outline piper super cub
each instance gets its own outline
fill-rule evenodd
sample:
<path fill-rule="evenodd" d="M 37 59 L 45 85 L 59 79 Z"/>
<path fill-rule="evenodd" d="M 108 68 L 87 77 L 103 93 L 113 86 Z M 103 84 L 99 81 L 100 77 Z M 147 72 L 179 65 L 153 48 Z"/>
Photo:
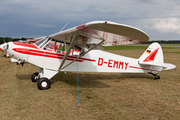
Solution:
<path fill-rule="evenodd" d="M 12 61 L 16 61 L 20 64 L 24 64 L 25 61 L 41 68 L 39 72 L 34 73 L 31 78 L 33 82 L 37 82 L 37 85 L 40 90 L 44 90 L 49 89 L 51 84 L 50 79 L 60 71 L 77 71 L 77 67 L 79 72 L 103 72 L 136 73 L 148 73 L 154 75 L 156 80 L 161 78 L 155 73 L 160 72 L 165 66 L 165 70 L 175 68 L 175 66 L 171 64 L 164 63 L 163 56 L 162 48 L 158 43 L 154 43 L 149 46 L 139 59 L 136 59 L 118 55 L 107 52 L 101 50 L 103 46 L 110 46 L 126 44 L 133 44 L 147 42 L 149 39 L 148 35 L 143 31 L 131 26 L 116 23 L 107 21 L 94 21 L 76 27 L 53 34 L 45 38 L 40 40 L 33 44 L 28 44 L 15 42 L 11 42 L 7 43 L 7 53 L 12 57 Z M 78 61 L 78 67 L 76 66 Z"/>

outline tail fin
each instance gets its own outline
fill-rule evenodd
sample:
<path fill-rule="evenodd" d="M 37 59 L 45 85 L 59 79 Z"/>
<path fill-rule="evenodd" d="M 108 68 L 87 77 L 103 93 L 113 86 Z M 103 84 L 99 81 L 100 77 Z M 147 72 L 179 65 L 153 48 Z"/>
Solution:
<path fill-rule="evenodd" d="M 163 68 L 164 64 L 164 61 L 163 54 L 161 46 L 157 43 L 155 42 L 156 43 L 152 43 L 142 55 L 139 59 L 139 64 L 144 65 L 149 65 L 158 66 L 162 66 Z"/>
<path fill-rule="evenodd" d="M 163 68 L 163 70 L 167 70 L 175 68 L 176 66 L 172 64 L 168 63 L 164 63 L 163 52 L 161 47 L 160 44 L 159 44 L 155 42 L 156 43 L 152 43 L 142 55 L 138 60 L 140 65 L 148 65 L 152 66 L 152 69 L 158 69 L 160 72 Z"/>

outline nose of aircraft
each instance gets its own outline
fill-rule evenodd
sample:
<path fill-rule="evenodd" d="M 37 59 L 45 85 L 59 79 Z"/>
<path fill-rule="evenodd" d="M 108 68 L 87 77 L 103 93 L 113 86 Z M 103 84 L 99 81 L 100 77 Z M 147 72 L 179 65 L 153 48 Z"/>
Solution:
<path fill-rule="evenodd" d="M 17 60 L 18 60 L 19 63 L 23 63 L 28 61 L 29 52 L 29 48 L 27 48 L 22 45 L 18 45 L 12 42 L 8 42 L 6 46 L 6 50 L 8 55 L 13 58 Z"/>

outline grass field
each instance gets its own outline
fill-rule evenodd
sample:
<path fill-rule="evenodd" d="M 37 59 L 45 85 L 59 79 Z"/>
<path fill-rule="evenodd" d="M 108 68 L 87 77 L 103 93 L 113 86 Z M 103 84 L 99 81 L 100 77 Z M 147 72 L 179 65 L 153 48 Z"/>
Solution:
<path fill-rule="evenodd" d="M 178 120 L 180 117 L 180 55 L 180 47 L 166 48 L 167 46 L 163 50 L 166 63 L 172 63 L 177 66 L 175 69 L 167 71 L 163 71 L 159 73 L 161 80 L 154 80 L 154 77 L 148 74 L 124 74 L 94 73 L 79 73 L 80 87 L 80 107 L 77 107 L 77 90 L 76 73 L 66 72 L 68 73 L 60 72 L 51 79 L 52 84 L 50 90 L 38 90 L 36 83 L 32 83 L 30 79 L 32 74 L 38 70 L 38 68 L 32 65 L 26 64 L 22 67 L 10 62 L 9 58 L 0 57 L 0 120 L 48 120 L 52 119 L 56 120 L 105 120 L 103 119 L 112 120 L 116 119 L 119 120 L 144 120 L 142 119 L 151 120 Z M 148 46 L 143 47 L 142 49 L 136 48 L 132 50 L 125 49 L 121 50 L 105 50 L 110 52 L 135 58 L 139 58 Z"/>

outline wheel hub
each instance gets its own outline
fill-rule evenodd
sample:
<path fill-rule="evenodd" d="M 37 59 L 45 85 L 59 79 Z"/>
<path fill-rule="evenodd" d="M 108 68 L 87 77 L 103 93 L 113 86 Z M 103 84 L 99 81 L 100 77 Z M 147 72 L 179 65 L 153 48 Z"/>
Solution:
<path fill-rule="evenodd" d="M 47 87 L 47 83 L 46 82 L 42 82 L 41 85 L 43 87 Z"/>
<path fill-rule="evenodd" d="M 37 80 L 38 80 L 38 76 L 35 76 L 34 79 Z"/>

